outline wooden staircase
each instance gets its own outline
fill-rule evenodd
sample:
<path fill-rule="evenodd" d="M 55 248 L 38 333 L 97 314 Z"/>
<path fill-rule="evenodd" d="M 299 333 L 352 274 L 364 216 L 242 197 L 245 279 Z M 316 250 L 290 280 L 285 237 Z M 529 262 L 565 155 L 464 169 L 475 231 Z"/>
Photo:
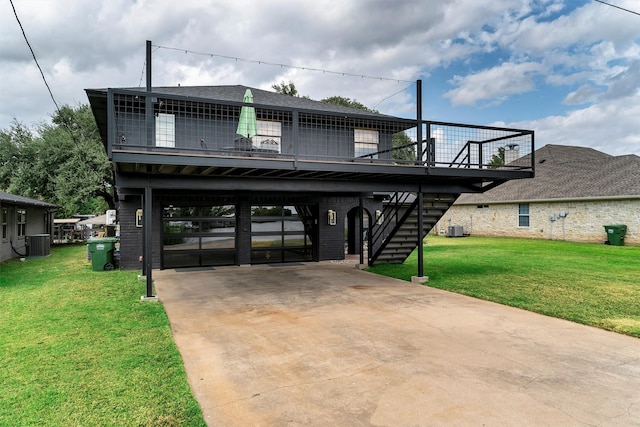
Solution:
<path fill-rule="evenodd" d="M 404 262 L 411 253 L 418 245 L 418 200 L 414 193 L 394 193 L 385 204 L 382 223 L 376 223 L 372 229 L 369 245 L 372 255 L 369 260 L 369 265 L 384 263 L 394 263 L 398 264 Z M 440 194 L 424 193 L 423 198 L 423 239 L 427 235 L 456 200 L 460 194 Z"/>

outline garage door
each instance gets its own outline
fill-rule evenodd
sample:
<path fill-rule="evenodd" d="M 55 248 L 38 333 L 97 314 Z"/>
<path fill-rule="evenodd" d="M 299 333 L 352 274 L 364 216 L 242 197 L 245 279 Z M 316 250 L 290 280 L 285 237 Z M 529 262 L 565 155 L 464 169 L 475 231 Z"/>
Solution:
<path fill-rule="evenodd" d="M 234 205 L 192 206 L 180 206 L 170 205 L 163 208 L 162 216 L 163 226 L 162 264 L 163 268 L 227 265 L 232 265 L 236 263 L 236 209 Z"/>

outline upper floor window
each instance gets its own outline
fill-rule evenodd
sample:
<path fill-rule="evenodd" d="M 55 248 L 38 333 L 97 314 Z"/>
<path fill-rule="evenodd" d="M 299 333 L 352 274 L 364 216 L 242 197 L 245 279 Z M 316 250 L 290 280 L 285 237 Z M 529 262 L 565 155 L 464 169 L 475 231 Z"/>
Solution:
<path fill-rule="evenodd" d="M 8 239 L 8 212 L 7 208 L 2 208 L 0 211 L 1 217 L 2 237 L 3 241 Z"/>
<path fill-rule="evenodd" d="M 17 209 L 16 214 L 17 212 L 17 233 L 18 237 L 24 237 L 26 234 L 26 209 Z"/>
<path fill-rule="evenodd" d="M 175 115 L 171 114 L 162 113 L 158 113 L 155 118 L 156 146 L 161 147 L 175 147 Z"/>
<path fill-rule="evenodd" d="M 519 227 L 529 227 L 530 223 L 529 206 L 529 204 L 519 204 L 519 218 L 518 216 L 519 224 L 518 222 Z"/>
<path fill-rule="evenodd" d="M 266 152 L 281 153 L 281 147 L 282 131 L 281 122 L 276 121 L 256 120 L 256 126 L 257 134 L 252 139 L 254 147 L 260 150 L 265 150 Z"/>
<path fill-rule="evenodd" d="M 378 154 L 372 154 L 378 152 L 379 140 L 379 134 L 377 130 L 354 129 L 354 140 L 355 144 L 354 149 L 354 157 L 378 158 Z"/>

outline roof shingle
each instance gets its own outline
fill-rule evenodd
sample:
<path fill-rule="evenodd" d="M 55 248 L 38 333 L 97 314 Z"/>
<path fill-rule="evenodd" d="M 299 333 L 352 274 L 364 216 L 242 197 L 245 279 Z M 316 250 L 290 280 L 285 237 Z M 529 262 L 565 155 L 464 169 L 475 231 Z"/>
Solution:
<path fill-rule="evenodd" d="M 536 168 L 535 177 L 531 179 L 515 180 L 509 181 L 482 194 L 463 194 L 456 203 L 479 203 L 565 199 L 603 198 L 610 197 L 640 197 L 640 157 L 636 155 L 612 156 L 590 148 L 556 145 L 547 145 L 535 151 Z M 529 155 L 521 160 L 528 161 Z"/>

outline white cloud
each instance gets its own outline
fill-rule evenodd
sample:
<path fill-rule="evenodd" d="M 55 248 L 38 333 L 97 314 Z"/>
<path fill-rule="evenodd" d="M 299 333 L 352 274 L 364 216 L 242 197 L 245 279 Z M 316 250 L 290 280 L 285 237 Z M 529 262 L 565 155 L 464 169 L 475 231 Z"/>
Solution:
<path fill-rule="evenodd" d="M 583 85 L 575 91 L 568 94 L 563 101 L 563 104 L 571 105 L 575 105 L 582 104 L 592 101 L 602 92 L 596 88 L 592 86 L 587 85 Z"/>
<path fill-rule="evenodd" d="M 540 147 L 549 144 L 569 145 L 590 147 L 613 155 L 640 154 L 640 132 L 638 132 L 638 117 L 640 117 L 640 96 L 627 96 L 622 102 L 604 102 L 581 109 L 571 111 L 565 115 L 544 117 L 540 119 L 506 124 L 508 126 L 535 130 L 536 146 Z M 505 125 L 503 122 L 496 125 Z"/>
<path fill-rule="evenodd" d="M 634 109 L 633 93 L 638 89 L 640 50 L 637 16 L 588 0 L 458 0 L 451 2 L 426 2 L 418 0 L 358 0 L 338 2 L 331 0 L 302 0 L 293 4 L 287 0 L 182 0 L 178 3 L 166 0 L 33 0 L 13 2 L 55 97 L 60 104 L 87 102 L 84 88 L 138 86 L 145 59 L 145 39 L 160 45 L 228 56 L 413 81 L 422 77 L 430 97 L 426 102 L 440 102 L 449 121 L 457 121 L 456 114 L 463 109 L 468 116 L 472 106 L 482 106 L 482 116 L 491 114 L 490 122 L 504 116 L 502 100 L 521 94 L 553 90 L 552 116 L 543 103 L 522 105 L 519 114 L 554 135 L 552 125 L 560 123 L 569 130 L 588 111 L 610 112 L 613 107 L 619 116 L 628 117 L 623 102 Z M 299 92 L 317 99 L 340 94 L 371 106 L 406 87 L 409 83 L 344 77 L 161 49 L 153 52 L 153 79 L 155 85 L 192 85 L 241 84 L 268 89 L 279 81 L 294 81 Z M 7 1 L 0 0 L 0 93 L 6 101 L 0 105 L 0 129 L 7 127 L 13 116 L 29 125 L 47 118 L 55 110 Z M 386 100 L 377 107 L 384 113 L 412 117 L 415 111 L 413 87 Z M 640 132 L 631 122 L 604 121 L 601 126 L 617 126 L 610 134 L 631 142 Z M 618 0 L 617 5 L 637 10 L 637 0 Z M 600 143 L 586 133 L 582 133 L 584 145 Z M 568 105 L 581 105 L 584 110 L 567 111 Z M 445 74 L 455 69 L 458 77 Z"/>
<path fill-rule="evenodd" d="M 498 66 L 462 77 L 456 75 L 451 82 L 458 87 L 447 92 L 444 96 L 450 99 L 453 105 L 472 105 L 485 100 L 501 100 L 511 95 L 531 91 L 534 87 L 534 77 L 544 71 L 542 64 L 530 62 L 517 64 L 506 62 Z"/>

